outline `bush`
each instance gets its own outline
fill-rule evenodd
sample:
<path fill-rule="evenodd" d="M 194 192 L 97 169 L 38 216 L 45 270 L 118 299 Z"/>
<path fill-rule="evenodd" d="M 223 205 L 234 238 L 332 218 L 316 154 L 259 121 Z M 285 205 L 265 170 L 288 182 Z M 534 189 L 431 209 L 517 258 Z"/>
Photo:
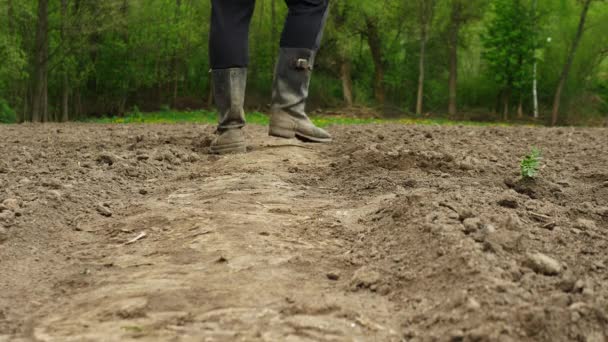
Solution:
<path fill-rule="evenodd" d="M 16 121 L 16 115 L 14 111 L 5 100 L 0 98 L 0 123 L 15 123 Z"/>

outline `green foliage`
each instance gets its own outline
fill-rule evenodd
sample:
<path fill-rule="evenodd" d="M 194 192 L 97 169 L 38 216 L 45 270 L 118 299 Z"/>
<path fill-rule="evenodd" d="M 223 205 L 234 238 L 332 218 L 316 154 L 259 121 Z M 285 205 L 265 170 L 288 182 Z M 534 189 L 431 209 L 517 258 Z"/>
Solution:
<path fill-rule="evenodd" d="M 532 67 L 535 59 L 536 35 L 534 28 L 536 18 L 534 12 L 528 7 L 524 0 L 495 0 L 492 9 L 492 17 L 486 31 L 481 37 L 485 49 L 483 56 L 488 64 L 489 72 L 494 75 L 495 81 L 509 92 L 513 88 L 520 92 L 532 82 Z"/>
<path fill-rule="evenodd" d="M 521 175 L 523 179 L 532 179 L 537 175 L 539 170 L 542 157 L 541 156 L 541 151 L 536 148 L 532 148 L 531 153 L 525 156 L 520 163 Z"/>
<path fill-rule="evenodd" d="M 0 123 L 13 123 L 16 121 L 16 117 L 15 113 L 10 107 L 6 101 L 1 98 L 0 99 Z"/>
<path fill-rule="evenodd" d="M 508 89 L 516 100 L 521 99 L 526 114 L 531 112 L 531 66 L 537 59 L 541 110 L 550 107 L 559 75 L 578 22 L 580 4 L 578 0 L 538 0 L 538 10 L 533 12 L 533 0 L 382 0 L 332 0 L 329 21 L 318 57 L 311 89 L 310 108 L 344 106 L 344 77 L 351 80 L 354 105 L 379 106 L 375 87 L 382 86 L 385 96 L 384 107 L 391 112 L 411 112 L 415 108 L 419 63 L 422 22 L 428 21 L 424 94 L 425 111 L 441 117 L 447 109 L 448 91 L 448 46 L 454 9 L 459 7 L 458 66 L 458 101 L 461 117 L 470 112 L 485 113 L 484 121 L 492 117 L 486 113 L 495 109 L 498 95 Z M 74 117 L 98 116 L 107 112 L 120 118 L 130 107 L 139 106 L 144 111 L 207 108 L 210 88 L 208 45 L 210 2 L 174 0 L 134 1 L 117 0 L 89 1 L 67 0 L 67 13 L 62 12 L 61 0 L 49 0 L 49 56 L 48 95 L 51 117 L 58 117 L 64 94 L 67 90 L 70 115 Z M 36 45 L 35 40 L 38 0 L 0 0 L 0 94 L 14 110 L 26 108 L 33 89 Z M 601 117 L 606 111 L 605 52 L 608 44 L 608 5 L 607 1 L 594 1 L 589 14 L 589 22 L 564 90 L 563 122 L 574 122 Z M 250 30 L 250 59 L 247 103 L 250 109 L 267 108 L 270 99 L 273 69 L 282 25 L 287 9 L 283 0 L 258 0 Z M 344 75 L 344 66 L 350 66 L 348 75 Z"/>

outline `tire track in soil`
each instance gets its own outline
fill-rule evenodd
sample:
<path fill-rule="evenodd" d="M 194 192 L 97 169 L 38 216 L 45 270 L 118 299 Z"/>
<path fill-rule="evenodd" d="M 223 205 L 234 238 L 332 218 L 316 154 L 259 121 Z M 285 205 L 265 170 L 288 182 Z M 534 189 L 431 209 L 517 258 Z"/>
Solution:
<path fill-rule="evenodd" d="M 156 195 L 132 206 L 117 219 L 92 221 L 81 229 L 94 233 L 104 243 L 87 247 L 95 251 L 90 257 L 105 268 L 87 276 L 89 287 L 78 289 L 43 312 L 33 324 L 33 336 L 39 341 L 134 340 L 227 341 L 238 340 L 291 341 L 398 340 L 397 327 L 389 301 L 374 293 L 351 291 L 349 268 L 340 256 L 347 252 L 345 242 L 338 238 L 329 238 L 341 212 L 352 207 L 349 201 L 319 188 L 293 184 L 290 180 L 299 169 L 321 166 L 328 162 L 319 151 L 303 145 L 291 146 L 277 142 L 258 147 L 249 155 L 223 157 L 195 173 L 212 174 L 201 181 L 178 182 L 174 191 Z M 126 246 L 124 242 L 142 232 L 148 234 L 145 238 Z M 361 230 L 355 222 L 351 229 Z M 314 230 L 316 234 L 304 234 L 308 230 Z"/>

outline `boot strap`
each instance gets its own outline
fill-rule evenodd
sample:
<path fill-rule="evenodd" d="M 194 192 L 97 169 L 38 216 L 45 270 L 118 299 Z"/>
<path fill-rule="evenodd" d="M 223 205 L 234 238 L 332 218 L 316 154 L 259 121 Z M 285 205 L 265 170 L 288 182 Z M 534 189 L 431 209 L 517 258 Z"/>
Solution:
<path fill-rule="evenodd" d="M 312 70 L 312 66 L 308 59 L 300 58 L 298 59 L 296 59 L 294 65 L 295 68 L 301 70 Z"/>

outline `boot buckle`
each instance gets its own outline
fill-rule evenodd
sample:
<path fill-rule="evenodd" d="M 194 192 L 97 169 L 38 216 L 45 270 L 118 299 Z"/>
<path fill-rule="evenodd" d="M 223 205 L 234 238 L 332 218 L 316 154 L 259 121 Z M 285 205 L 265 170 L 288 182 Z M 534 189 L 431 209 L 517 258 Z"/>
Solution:
<path fill-rule="evenodd" d="M 312 70 L 312 66 L 310 64 L 309 60 L 302 58 L 300 58 L 295 61 L 295 67 L 296 69 L 305 70 Z"/>

